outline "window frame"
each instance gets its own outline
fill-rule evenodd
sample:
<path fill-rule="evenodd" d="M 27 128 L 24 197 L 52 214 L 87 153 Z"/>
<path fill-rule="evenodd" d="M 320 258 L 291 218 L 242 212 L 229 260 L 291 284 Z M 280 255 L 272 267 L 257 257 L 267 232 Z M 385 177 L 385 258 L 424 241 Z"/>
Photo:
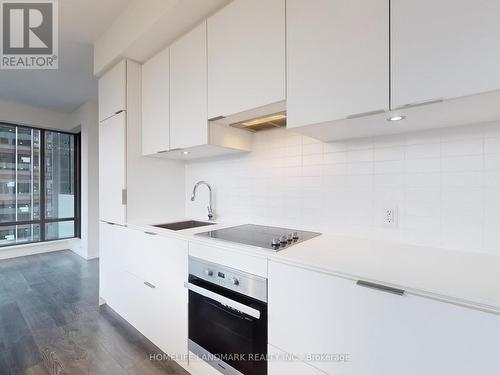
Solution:
<path fill-rule="evenodd" d="M 2 121 L 0 121 L 0 125 L 12 126 L 25 129 L 36 130 L 40 132 L 40 184 L 39 188 L 40 192 L 39 203 L 39 219 L 33 220 L 23 220 L 7 222 L 0 222 L 0 229 L 7 226 L 36 225 L 40 225 L 40 230 L 39 240 L 18 242 L 9 243 L 4 245 L 0 244 L 0 248 L 31 244 L 64 240 L 75 238 L 81 238 L 81 132 L 76 133 L 54 129 L 48 129 Z M 46 188 L 45 173 L 46 161 L 45 157 L 46 145 L 45 141 L 46 132 L 51 132 L 70 135 L 74 137 L 74 161 L 73 165 L 74 171 L 74 216 L 66 218 L 46 218 Z M 69 222 L 74 221 L 74 235 L 70 237 L 51 239 L 46 239 L 46 224 L 65 222 Z M 15 194 L 19 193 L 17 184 L 15 188 Z"/>

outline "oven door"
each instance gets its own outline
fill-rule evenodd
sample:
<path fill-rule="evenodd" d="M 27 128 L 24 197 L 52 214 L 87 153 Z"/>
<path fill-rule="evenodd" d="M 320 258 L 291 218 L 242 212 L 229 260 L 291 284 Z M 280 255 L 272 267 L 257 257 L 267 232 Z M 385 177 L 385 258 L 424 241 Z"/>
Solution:
<path fill-rule="evenodd" d="M 259 375 L 267 374 L 267 304 L 245 296 L 192 276 L 190 276 L 190 280 L 187 286 L 189 290 L 189 349 L 194 353 L 224 374 L 232 374 Z"/>

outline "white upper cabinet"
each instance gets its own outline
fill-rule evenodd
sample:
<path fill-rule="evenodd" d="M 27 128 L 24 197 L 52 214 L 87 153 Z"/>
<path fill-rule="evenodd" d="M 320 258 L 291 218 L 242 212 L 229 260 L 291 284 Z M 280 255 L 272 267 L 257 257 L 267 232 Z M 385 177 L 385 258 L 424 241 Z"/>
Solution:
<path fill-rule="evenodd" d="M 170 63 L 169 48 L 166 48 L 146 62 L 142 67 L 142 151 L 143 155 L 149 155 L 164 152 L 170 149 L 169 119 L 170 93 L 169 67 Z"/>
<path fill-rule="evenodd" d="M 98 87 L 99 101 L 99 121 L 102 121 L 121 111 L 126 110 L 126 60 L 123 60 L 106 73 L 104 76 L 99 79 Z"/>
<path fill-rule="evenodd" d="M 170 52 L 170 149 L 182 149 L 202 145 L 208 143 L 207 88 L 207 45 L 206 22 L 204 22 L 171 45 Z"/>
<path fill-rule="evenodd" d="M 126 224 L 126 116 L 126 112 L 122 112 L 103 121 L 99 125 L 99 202 L 100 220 L 122 225 Z"/>
<path fill-rule="evenodd" d="M 285 0 L 235 0 L 222 9 L 208 20 L 208 119 L 231 115 L 285 100 Z"/>
<path fill-rule="evenodd" d="M 287 108 L 288 114 L 287 127 L 291 128 L 336 120 L 371 112 L 389 109 L 389 0 L 287 0 L 286 20 L 287 24 Z"/>
<path fill-rule="evenodd" d="M 429 101 L 463 96 L 500 89 L 500 48 L 498 48 L 500 37 L 500 2 L 485 0 L 421 0 L 417 1 L 399 0 L 391 1 L 392 104 L 392 108 Z"/>

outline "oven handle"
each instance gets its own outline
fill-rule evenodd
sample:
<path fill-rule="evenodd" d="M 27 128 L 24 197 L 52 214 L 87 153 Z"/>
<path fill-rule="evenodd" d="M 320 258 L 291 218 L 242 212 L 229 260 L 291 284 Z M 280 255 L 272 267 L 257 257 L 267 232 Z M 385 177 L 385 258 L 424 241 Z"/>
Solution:
<path fill-rule="evenodd" d="M 241 312 L 260 320 L 261 313 L 259 310 L 255 309 L 244 304 L 238 302 L 216 293 L 191 283 L 185 282 L 184 285 L 187 289 L 218 302 L 226 306 L 228 306 Z"/>

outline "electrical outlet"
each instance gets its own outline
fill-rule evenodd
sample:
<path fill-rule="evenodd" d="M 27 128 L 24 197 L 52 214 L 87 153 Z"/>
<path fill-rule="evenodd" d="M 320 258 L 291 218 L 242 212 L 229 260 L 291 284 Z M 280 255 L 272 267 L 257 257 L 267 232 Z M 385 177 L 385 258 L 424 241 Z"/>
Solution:
<path fill-rule="evenodd" d="M 387 207 L 383 208 L 383 218 L 382 216 L 383 221 L 382 222 L 384 227 L 390 227 L 392 228 L 397 227 L 397 206 L 393 206 L 391 207 Z"/>

